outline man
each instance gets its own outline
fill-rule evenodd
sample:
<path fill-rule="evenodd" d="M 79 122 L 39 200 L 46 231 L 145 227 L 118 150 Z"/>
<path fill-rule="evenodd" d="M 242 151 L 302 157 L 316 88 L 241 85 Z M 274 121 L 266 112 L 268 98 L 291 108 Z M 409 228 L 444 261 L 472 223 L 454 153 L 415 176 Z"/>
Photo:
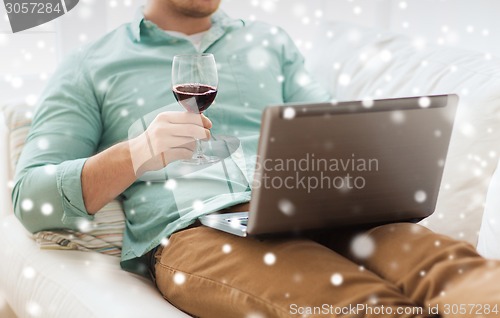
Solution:
<path fill-rule="evenodd" d="M 375 245 L 374 254 L 362 260 L 363 268 L 349 260 L 348 242 L 336 234 L 317 238 L 324 246 L 310 239 L 259 240 L 237 237 L 197 225 L 196 220 L 200 214 L 226 209 L 235 210 L 250 199 L 251 160 L 242 163 L 232 157 L 224 159 L 231 177 L 225 178 L 208 168 L 177 179 L 171 179 L 177 159 L 191 157 L 194 138 L 227 135 L 238 137 L 244 159 L 255 155 L 262 109 L 267 105 L 286 102 L 323 101 L 330 97 L 306 74 L 302 58 L 290 39 L 282 30 L 263 24 L 231 19 L 217 10 L 220 0 L 151 0 L 130 24 L 119 28 L 69 58 L 58 70 L 42 97 L 24 150 L 19 162 L 13 196 L 16 214 L 30 232 L 54 228 L 78 228 L 81 221 L 89 218 L 116 196 L 122 200 L 127 219 L 122 252 L 122 266 L 127 270 L 144 273 L 149 261 L 159 290 L 169 301 L 190 314 L 205 317 L 283 317 L 312 313 L 334 315 L 338 312 L 355 316 L 428 316 L 437 312 L 421 311 L 425 306 L 440 306 L 439 313 L 446 317 L 455 313 L 446 311 L 446 304 L 475 303 L 493 308 L 498 298 L 498 288 L 486 281 L 485 273 L 500 277 L 499 267 L 480 258 L 471 246 L 437 235 L 416 225 L 400 224 L 378 227 L 365 234 Z M 171 93 L 169 76 L 173 55 L 213 52 L 219 68 L 219 93 L 215 104 L 203 116 L 177 111 L 156 111 L 175 102 Z M 164 182 L 145 182 L 137 179 L 166 166 Z M 228 195 L 222 190 L 229 181 L 239 190 Z M 25 200 L 31 200 L 35 208 L 29 211 L 23 208 Z M 138 123 L 144 129 L 135 134 L 129 131 Z M 359 304 L 366 306 L 345 312 L 345 308 Z M 464 296 L 467 289 L 476 290 L 474 295 Z"/>

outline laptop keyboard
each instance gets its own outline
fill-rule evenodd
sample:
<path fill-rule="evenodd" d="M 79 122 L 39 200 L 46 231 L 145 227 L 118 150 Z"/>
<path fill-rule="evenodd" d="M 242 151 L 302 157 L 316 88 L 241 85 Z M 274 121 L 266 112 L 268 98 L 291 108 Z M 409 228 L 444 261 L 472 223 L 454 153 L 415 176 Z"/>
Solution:
<path fill-rule="evenodd" d="M 248 217 L 241 217 L 237 218 L 231 218 L 225 219 L 229 222 L 236 222 L 240 224 L 240 225 L 247 226 L 248 222 Z"/>

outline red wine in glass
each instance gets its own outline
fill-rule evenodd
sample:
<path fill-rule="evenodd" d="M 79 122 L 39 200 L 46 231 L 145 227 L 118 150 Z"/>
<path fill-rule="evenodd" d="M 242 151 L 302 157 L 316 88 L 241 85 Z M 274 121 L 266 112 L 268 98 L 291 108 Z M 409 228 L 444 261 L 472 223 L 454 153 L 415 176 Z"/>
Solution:
<path fill-rule="evenodd" d="M 184 107 L 189 112 L 197 114 L 202 114 L 213 103 L 218 91 L 218 80 L 217 67 L 214 56 L 209 53 L 198 54 L 176 55 L 173 60 L 172 65 L 172 91 L 178 103 Z M 213 156 L 208 156 L 203 153 L 203 146 L 201 140 L 196 139 L 196 148 L 191 159 L 186 159 L 182 161 L 187 164 L 199 165 L 214 163 L 220 161 L 220 158 Z"/>
<path fill-rule="evenodd" d="M 217 88 L 212 86 L 202 84 L 192 83 L 185 84 L 181 84 L 173 86 L 173 92 L 176 99 L 187 111 L 194 113 L 203 113 L 213 102 L 217 94 Z"/>

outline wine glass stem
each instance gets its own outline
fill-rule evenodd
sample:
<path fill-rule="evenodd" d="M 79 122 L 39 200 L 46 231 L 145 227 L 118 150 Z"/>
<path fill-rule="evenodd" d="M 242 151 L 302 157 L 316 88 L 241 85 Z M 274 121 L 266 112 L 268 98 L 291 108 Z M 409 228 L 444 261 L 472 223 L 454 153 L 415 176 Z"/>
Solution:
<path fill-rule="evenodd" d="M 200 139 L 196 139 L 196 145 L 195 154 L 194 158 L 199 159 L 203 159 L 204 155 L 203 156 L 203 151 L 202 144 Z"/>

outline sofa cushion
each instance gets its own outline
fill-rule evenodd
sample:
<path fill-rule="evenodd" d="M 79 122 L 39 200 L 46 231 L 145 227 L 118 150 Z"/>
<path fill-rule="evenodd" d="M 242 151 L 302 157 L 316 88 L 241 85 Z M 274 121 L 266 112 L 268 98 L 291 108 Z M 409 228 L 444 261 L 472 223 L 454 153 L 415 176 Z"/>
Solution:
<path fill-rule="evenodd" d="M 9 175 L 12 179 L 15 171 L 15 166 L 19 158 L 29 131 L 34 110 L 32 106 L 30 106 L 24 102 L 10 102 L 2 107 L 3 112 L 7 129 L 8 139 L 8 145 Z"/>
<path fill-rule="evenodd" d="M 456 93 L 461 98 L 435 213 L 422 223 L 437 232 L 474 243 L 476 242 L 488 185 L 498 158 L 498 142 L 500 136 L 500 59 L 487 54 L 447 48 L 427 47 L 418 39 L 411 39 L 384 31 L 359 27 L 343 23 L 333 23 L 325 27 L 329 32 L 320 32 L 316 42 L 322 50 L 315 50 L 308 56 L 309 68 L 319 81 L 327 84 L 332 94 L 339 100 L 356 100 L 391 97 Z"/>
<path fill-rule="evenodd" d="M 133 318 L 138 317 L 189 317 L 164 300 L 151 281 L 120 269 L 119 258 L 97 253 L 83 253 L 76 251 L 41 251 L 14 215 L 0 219 L 0 290 L 5 291 L 5 298 L 19 317 L 83 318 L 100 317 L 104 318 L 113 317 Z"/>
<path fill-rule="evenodd" d="M 96 214 L 94 220 L 82 225 L 81 232 L 65 230 L 42 231 L 34 234 L 34 239 L 42 249 L 69 249 L 100 252 L 101 253 L 120 257 L 125 223 L 124 213 L 120 203 L 116 200 L 109 203 Z M 15 168 L 29 131 L 34 111 L 34 108 L 23 102 L 13 102 L 3 106 L 3 111 L 8 131 L 8 145 L 9 173 L 11 177 L 14 175 Z"/>
<path fill-rule="evenodd" d="M 488 190 L 486 204 L 479 235 L 478 246 L 477 248 L 479 253 L 483 256 L 489 258 L 500 259 L 500 161 L 499 161 L 495 172 L 491 180 L 490 186 Z"/>

